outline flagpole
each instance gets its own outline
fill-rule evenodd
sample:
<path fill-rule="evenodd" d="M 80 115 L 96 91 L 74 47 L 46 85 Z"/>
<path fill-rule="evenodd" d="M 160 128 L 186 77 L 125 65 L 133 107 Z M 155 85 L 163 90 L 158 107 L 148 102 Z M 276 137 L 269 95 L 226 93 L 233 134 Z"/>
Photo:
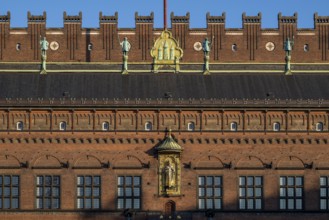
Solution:
<path fill-rule="evenodd" d="M 164 3 L 163 7 L 164 5 L 164 28 L 166 31 L 167 27 L 167 0 L 164 0 L 163 5 Z"/>

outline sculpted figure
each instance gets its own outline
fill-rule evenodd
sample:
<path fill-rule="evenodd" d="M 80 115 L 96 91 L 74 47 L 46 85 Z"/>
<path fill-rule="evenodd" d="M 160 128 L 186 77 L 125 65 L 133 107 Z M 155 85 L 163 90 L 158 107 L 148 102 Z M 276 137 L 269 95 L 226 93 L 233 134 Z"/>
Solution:
<path fill-rule="evenodd" d="M 46 41 L 46 37 L 45 37 L 41 40 L 40 41 L 41 50 L 42 54 L 40 55 L 45 56 L 46 54 L 47 49 L 48 51 L 49 44 L 47 40 Z"/>
<path fill-rule="evenodd" d="M 210 51 L 211 51 L 211 42 L 207 39 L 209 38 L 205 38 L 205 39 L 202 44 L 202 46 L 204 53 L 205 56 L 208 56 Z"/>
<path fill-rule="evenodd" d="M 284 43 L 284 49 L 286 53 L 286 58 L 285 56 L 286 64 L 285 68 L 286 70 L 286 75 L 290 75 L 291 73 L 291 54 L 292 48 L 294 44 L 294 43 L 293 39 L 292 42 L 288 37 L 287 39 Z"/>
<path fill-rule="evenodd" d="M 163 59 L 165 60 L 169 60 L 169 46 L 166 40 L 163 47 L 163 54 L 164 52 Z"/>
<path fill-rule="evenodd" d="M 168 189 L 169 189 L 175 186 L 175 169 L 169 161 L 167 161 L 163 171 L 164 173 L 164 180 L 165 188 Z"/>
<path fill-rule="evenodd" d="M 287 41 L 286 39 L 284 46 L 284 49 L 289 57 L 290 54 L 292 49 L 292 47 L 294 42 L 292 41 L 288 38 L 287 37 Z"/>
<path fill-rule="evenodd" d="M 130 51 L 131 45 L 126 36 L 124 39 L 120 44 L 122 48 L 123 55 L 126 56 L 127 56 L 129 51 Z"/>

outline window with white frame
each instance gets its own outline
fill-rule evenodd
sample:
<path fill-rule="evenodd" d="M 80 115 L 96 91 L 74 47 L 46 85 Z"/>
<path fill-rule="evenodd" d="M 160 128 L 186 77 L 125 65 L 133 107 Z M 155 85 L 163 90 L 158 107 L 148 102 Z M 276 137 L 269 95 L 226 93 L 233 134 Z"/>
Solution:
<path fill-rule="evenodd" d="M 304 52 L 308 52 L 309 50 L 309 44 L 304 44 L 304 48 L 303 46 Z"/>
<path fill-rule="evenodd" d="M 64 121 L 63 121 L 59 123 L 59 130 L 64 131 L 66 130 L 67 126 L 66 122 Z"/>
<path fill-rule="evenodd" d="M 231 122 L 230 126 L 230 130 L 233 131 L 237 131 L 238 127 L 238 126 L 236 122 Z"/>
<path fill-rule="evenodd" d="M 301 176 L 281 176 L 280 179 L 280 209 L 283 210 L 302 210 L 303 208 L 303 177 Z"/>
<path fill-rule="evenodd" d="M 21 43 L 17 43 L 16 46 L 16 50 L 19 51 L 21 50 Z"/>
<path fill-rule="evenodd" d="M 98 209 L 100 208 L 101 198 L 101 177 L 99 176 L 78 176 L 77 179 L 77 208 L 80 209 Z"/>
<path fill-rule="evenodd" d="M 93 44 L 91 43 L 89 43 L 87 48 L 89 52 L 90 51 L 93 49 Z"/>
<path fill-rule="evenodd" d="M 36 180 L 36 208 L 39 209 L 59 209 L 60 207 L 60 176 L 40 175 L 38 175 Z"/>
<path fill-rule="evenodd" d="M 258 210 L 262 209 L 263 189 L 263 180 L 261 176 L 240 176 L 239 179 L 239 209 L 244 210 Z"/>
<path fill-rule="evenodd" d="M 152 127 L 152 123 L 148 121 L 148 122 L 145 123 L 145 131 L 151 131 L 153 126 Z"/>
<path fill-rule="evenodd" d="M 198 208 L 203 210 L 212 209 L 222 209 L 222 177 L 220 176 L 199 176 L 198 179 Z"/>
<path fill-rule="evenodd" d="M 280 131 L 280 123 L 279 122 L 275 122 L 274 124 L 273 122 L 273 131 Z"/>
<path fill-rule="evenodd" d="M 187 129 L 189 131 L 194 131 L 195 129 L 195 123 L 193 122 L 188 122 Z"/>
<path fill-rule="evenodd" d="M 237 44 L 232 44 L 231 48 L 233 52 L 237 51 L 238 49 Z"/>
<path fill-rule="evenodd" d="M 22 121 L 18 121 L 16 124 L 16 130 L 21 131 L 24 129 L 24 125 Z"/>
<path fill-rule="evenodd" d="M 19 191 L 20 184 L 19 180 L 19 176 L 15 175 L 0 175 L 0 192 L 1 190 L 0 199 L 0 209 L 18 209 L 19 207 L 20 189 Z"/>
<path fill-rule="evenodd" d="M 323 210 L 329 210 L 329 177 L 327 176 L 321 176 L 320 179 L 320 209 Z"/>
<path fill-rule="evenodd" d="M 120 209 L 134 209 L 136 210 L 141 209 L 141 177 L 139 176 L 118 176 L 117 189 L 118 200 L 117 201 L 117 208 Z"/>
<path fill-rule="evenodd" d="M 317 124 L 316 122 L 316 131 L 323 131 L 323 127 L 324 127 L 322 122 L 318 122 Z"/>
<path fill-rule="evenodd" d="M 109 131 L 110 127 L 110 126 L 109 122 L 106 121 L 102 123 L 102 130 L 105 131 Z"/>

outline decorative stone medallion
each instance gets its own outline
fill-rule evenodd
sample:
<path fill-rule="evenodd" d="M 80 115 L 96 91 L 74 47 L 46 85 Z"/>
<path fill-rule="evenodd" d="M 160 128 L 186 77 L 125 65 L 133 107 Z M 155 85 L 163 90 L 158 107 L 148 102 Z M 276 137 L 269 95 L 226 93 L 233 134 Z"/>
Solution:
<path fill-rule="evenodd" d="M 273 51 L 275 48 L 275 44 L 272 42 L 267 42 L 265 46 L 266 50 L 269 51 Z"/>
<path fill-rule="evenodd" d="M 193 46 L 194 48 L 194 50 L 199 51 L 203 50 L 202 49 L 202 45 L 201 42 L 195 42 Z"/>
<path fill-rule="evenodd" d="M 52 41 L 50 44 L 51 51 L 52 50 L 58 50 L 59 48 L 59 43 L 55 41 Z"/>

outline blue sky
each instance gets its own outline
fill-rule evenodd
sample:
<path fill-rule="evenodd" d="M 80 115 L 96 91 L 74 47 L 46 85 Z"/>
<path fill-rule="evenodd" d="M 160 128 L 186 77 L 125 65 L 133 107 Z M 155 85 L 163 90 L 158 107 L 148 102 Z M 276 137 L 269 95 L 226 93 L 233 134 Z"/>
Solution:
<path fill-rule="evenodd" d="M 63 12 L 66 11 L 68 15 L 77 15 L 81 10 L 83 14 L 83 27 L 99 27 L 99 22 L 98 18 L 100 10 L 105 15 L 113 15 L 117 10 L 119 14 L 119 27 L 135 27 L 134 15 L 136 11 L 141 15 L 149 15 L 153 10 L 155 17 L 155 27 L 163 27 L 163 0 L 0 0 L 0 14 L 6 14 L 9 10 L 11 13 L 11 27 L 27 27 L 27 12 L 30 11 L 35 15 L 40 15 L 43 11 L 47 11 L 47 27 L 63 27 Z M 284 15 L 293 15 L 296 11 L 298 14 L 298 28 L 313 28 L 314 24 L 313 19 L 314 12 L 318 12 L 321 16 L 329 16 L 329 0 L 168 0 L 168 24 L 170 27 L 170 12 L 174 12 L 177 15 L 184 15 L 188 12 L 190 12 L 191 27 L 203 28 L 206 27 L 206 13 L 209 12 L 213 15 L 220 15 L 226 11 L 226 27 L 233 28 L 238 28 L 242 26 L 241 18 L 244 11 L 248 15 L 256 15 L 262 11 L 262 28 L 273 28 L 277 27 L 277 16 L 280 11 Z"/>

